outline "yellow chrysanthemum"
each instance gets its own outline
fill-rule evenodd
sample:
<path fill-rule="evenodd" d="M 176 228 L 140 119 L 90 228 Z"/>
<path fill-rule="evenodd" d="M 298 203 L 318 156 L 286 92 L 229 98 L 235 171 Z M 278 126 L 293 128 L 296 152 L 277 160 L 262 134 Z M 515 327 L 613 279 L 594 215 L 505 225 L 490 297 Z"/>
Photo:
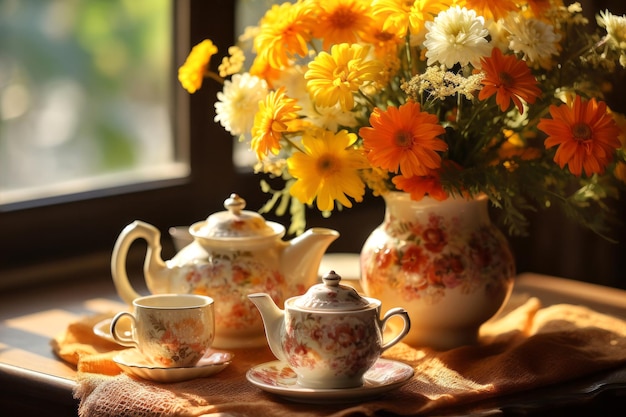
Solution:
<path fill-rule="evenodd" d="M 402 0 L 374 0 L 371 5 L 374 18 L 383 20 L 383 30 L 389 32 L 394 33 L 401 38 L 405 36 L 407 32 L 409 24 L 410 11 L 412 6 L 411 2 L 409 2 Z"/>
<path fill-rule="evenodd" d="M 370 1 L 358 0 L 328 0 L 319 4 L 317 23 L 314 27 L 313 37 L 323 39 L 323 49 L 328 50 L 333 44 L 346 43 L 356 43 L 363 35 L 369 31 L 369 27 L 371 23 L 371 18 L 368 14 L 369 6 Z"/>
<path fill-rule="evenodd" d="M 217 53 L 218 49 L 212 42 L 213 41 L 207 39 L 194 46 L 183 64 L 178 71 L 178 79 L 184 89 L 190 93 L 195 93 L 201 86 L 212 56 Z"/>
<path fill-rule="evenodd" d="M 434 20 L 434 19 L 440 12 L 449 8 L 452 2 L 448 1 L 432 0 L 416 0 L 411 8 L 409 18 L 409 29 L 412 34 L 419 34 L 425 27 L 425 22 Z"/>
<path fill-rule="evenodd" d="M 418 34 L 424 27 L 424 22 L 433 20 L 438 13 L 444 10 L 452 4 L 459 2 L 435 0 L 418 0 L 414 1 L 396 0 L 374 0 L 371 5 L 373 16 L 377 19 L 381 19 L 384 21 L 383 28 L 386 31 L 391 32 L 402 38 L 409 32 L 412 34 Z"/>
<path fill-rule="evenodd" d="M 307 55 L 308 49 L 307 44 L 311 39 L 312 28 L 314 23 L 314 5 L 310 2 L 298 2 L 293 4 L 286 2 L 280 5 L 273 5 L 262 18 L 259 32 L 254 39 L 254 48 L 259 57 L 273 68 L 278 69 L 287 66 L 296 55 L 303 57 Z"/>
<path fill-rule="evenodd" d="M 322 211 L 331 211 L 334 207 L 335 200 L 345 207 L 351 207 L 352 203 L 348 197 L 352 198 L 357 202 L 362 201 L 365 186 L 359 175 L 359 171 L 367 164 L 361 152 L 351 147 L 357 139 L 356 135 L 343 130 L 336 133 L 326 130 L 316 130 L 303 134 L 302 145 L 304 152 L 297 152 L 287 160 L 289 172 L 297 180 L 290 189 L 290 194 L 305 204 L 312 204 L 316 199 L 318 209 Z"/>
<path fill-rule="evenodd" d="M 276 80 L 280 78 L 281 74 L 282 73 L 280 69 L 276 69 L 270 66 L 266 60 L 259 56 L 257 56 L 254 60 L 249 70 L 250 74 L 258 77 L 265 80 L 270 88 L 273 88 L 273 84 Z"/>
<path fill-rule="evenodd" d="M 281 148 L 280 141 L 282 134 L 291 131 L 290 124 L 298 118 L 297 112 L 301 110 L 296 100 L 286 96 L 284 87 L 269 93 L 265 99 L 259 103 L 259 111 L 256 113 L 252 130 L 251 148 L 255 151 L 258 159 L 261 160 L 270 153 L 277 155 Z"/>
<path fill-rule="evenodd" d="M 379 60 L 367 58 L 370 48 L 356 44 L 352 45 L 346 43 L 333 46 L 330 53 L 322 52 L 309 64 L 309 68 L 305 74 L 307 81 L 307 89 L 316 104 L 323 107 L 330 107 L 339 103 L 343 110 L 350 111 L 354 106 L 354 99 L 353 94 L 368 82 L 378 81 L 384 66 Z"/>

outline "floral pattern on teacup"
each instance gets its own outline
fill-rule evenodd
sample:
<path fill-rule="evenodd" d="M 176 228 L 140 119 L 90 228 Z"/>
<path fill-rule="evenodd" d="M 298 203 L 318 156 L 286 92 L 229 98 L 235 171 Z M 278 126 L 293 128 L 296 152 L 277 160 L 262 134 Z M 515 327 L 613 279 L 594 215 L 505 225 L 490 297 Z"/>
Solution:
<path fill-rule="evenodd" d="M 353 376 L 364 373 L 377 359 L 381 351 L 382 337 L 379 329 L 373 323 L 371 314 L 312 314 L 304 312 L 291 312 L 287 317 L 283 344 L 288 364 L 293 368 L 300 371 L 320 371 L 333 376 Z"/>
<path fill-rule="evenodd" d="M 149 334 L 152 340 L 149 348 L 151 352 L 150 357 L 154 363 L 166 367 L 178 366 L 182 364 L 187 366 L 192 365 L 200 359 L 210 347 L 213 339 L 213 334 L 206 332 L 204 327 L 206 323 L 198 319 L 197 315 L 191 315 L 186 318 L 167 321 L 155 314 L 147 313 L 146 318 L 148 319 L 150 326 Z"/>

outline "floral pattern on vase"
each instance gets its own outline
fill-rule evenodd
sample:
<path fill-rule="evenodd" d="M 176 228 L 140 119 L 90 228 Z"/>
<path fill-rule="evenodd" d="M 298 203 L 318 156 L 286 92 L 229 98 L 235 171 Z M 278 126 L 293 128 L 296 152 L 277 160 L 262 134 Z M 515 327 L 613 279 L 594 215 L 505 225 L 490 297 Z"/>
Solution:
<path fill-rule="evenodd" d="M 487 198 L 482 196 L 474 200 L 450 199 L 441 202 L 427 198 L 419 202 L 411 200 L 409 194 L 394 192 L 385 196 L 386 210 L 384 222 L 368 237 L 361 253 L 361 283 L 366 294 L 382 300 L 384 305 L 400 305 L 408 311 L 411 318 L 412 328 L 404 342 L 417 346 L 427 346 L 444 349 L 475 342 L 479 326 L 499 310 L 511 293 L 515 271 L 515 264 L 506 238 L 490 221 L 487 209 Z"/>

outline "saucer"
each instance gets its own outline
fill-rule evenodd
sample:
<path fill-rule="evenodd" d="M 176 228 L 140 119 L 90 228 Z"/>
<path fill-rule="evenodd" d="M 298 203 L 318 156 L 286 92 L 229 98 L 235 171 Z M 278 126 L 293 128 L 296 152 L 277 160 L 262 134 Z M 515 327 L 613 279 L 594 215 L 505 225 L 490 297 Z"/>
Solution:
<path fill-rule="evenodd" d="M 117 343 L 113 337 L 111 333 L 110 326 L 113 318 L 108 318 L 99 322 L 94 325 L 93 330 L 94 334 L 113 343 Z M 120 320 L 117 325 L 118 327 L 118 331 L 127 338 L 131 338 L 131 332 L 130 325 L 129 321 L 125 320 Z"/>
<path fill-rule="evenodd" d="M 230 364 L 234 355 L 229 352 L 219 350 L 211 349 L 199 361 L 195 366 L 187 367 L 160 367 L 149 363 L 137 349 L 131 348 L 122 351 L 113 357 L 113 361 L 127 373 L 145 379 L 158 382 L 178 382 L 195 378 L 210 376 L 222 370 Z"/>
<path fill-rule="evenodd" d="M 248 381 L 263 390 L 280 396 L 295 402 L 308 403 L 341 403 L 357 401 L 370 398 L 396 388 L 407 382 L 414 375 L 414 369 L 409 365 L 393 360 L 380 358 L 364 375 L 365 383 L 360 387 L 336 389 L 321 389 L 305 388 L 298 385 L 296 381 L 296 373 L 282 361 L 272 361 L 252 367 L 246 374 Z"/>

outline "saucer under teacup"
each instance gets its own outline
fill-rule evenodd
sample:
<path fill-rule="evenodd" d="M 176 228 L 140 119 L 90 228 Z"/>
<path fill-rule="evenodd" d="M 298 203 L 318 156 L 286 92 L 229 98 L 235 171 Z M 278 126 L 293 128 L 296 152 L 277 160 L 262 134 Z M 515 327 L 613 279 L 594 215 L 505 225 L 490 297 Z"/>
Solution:
<path fill-rule="evenodd" d="M 203 356 L 195 366 L 185 367 L 163 367 L 153 364 L 146 359 L 137 348 L 131 348 L 121 351 L 113 357 L 113 361 L 126 373 L 145 379 L 160 382 L 178 382 L 190 379 L 209 376 L 221 371 L 232 362 L 234 354 L 223 350 L 211 349 Z"/>
<path fill-rule="evenodd" d="M 98 336 L 113 343 L 117 343 L 113 337 L 110 329 L 112 318 L 107 318 L 95 324 L 93 328 L 93 332 Z M 124 320 L 120 322 L 118 331 L 128 338 L 131 334 L 130 323 Z"/>
<path fill-rule="evenodd" d="M 297 384 L 297 374 L 285 363 L 277 360 L 257 365 L 248 370 L 246 377 L 248 381 L 263 390 L 280 396 L 293 402 L 326 404 L 333 403 L 341 403 L 361 401 L 389 391 L 399 387 L 408 381 L 414 374 L 414 369 L 409 365 L 393 360 L 380 358 L 364 375 L 364 383 L 361 387 L 351 388 L 320 389 L 305 388 Z"/>

